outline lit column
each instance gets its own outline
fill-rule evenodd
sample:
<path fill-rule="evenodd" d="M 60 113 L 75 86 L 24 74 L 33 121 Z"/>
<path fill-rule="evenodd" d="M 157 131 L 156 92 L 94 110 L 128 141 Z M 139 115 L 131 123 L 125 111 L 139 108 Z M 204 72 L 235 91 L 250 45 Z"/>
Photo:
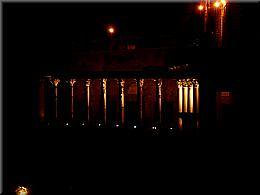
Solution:
<path fill-rule="evenodd" d="M 188 112 L 188 84 L 186 80 L 184 80 L 183 83 L 183 112 L 186 113 Z"/>
<path fill-rule="evenodd" d="M 74 85 L 76 81 L 76 79 L 70 79 L 69 84 L 70 82 L 71 92 L 71 100 L 70 109 L 71 115 L 71 119 L 73 119 L 74 115 Z"/>
<path fill-rule="evenodd" d="M 107 120 L 107 94 L 106 89 L 107 79 L 102 79 L 102 83 L 103 95 L 103 108 L 104 120 L 104 124 L 106 124 Z"/>
<path fill-rule="evenodd" d="M 91 121 L 90 120 L 90 86 L 91 80 L 89 79 L 87 79 L 86 82 L 87 98 L 87 122 Z"/>
<path fill-rule="evenodd" d="M 55 89 L 54 93 L 55 92 L 54 96 L 55 98 L 55 118 L 57 121 L 58 117 L 58 85 L 60 82 L 60 80 L 58 79 L 54 79 L 52 82 L 53 86 L 54 84 Z"/>
<path fill-rule="evenodd" d="M 121 119 L 122 125 L 124 125 L 125 117 L 125 112 L 124 108 L 125 110 L 124 95 L 124 86 L 125 82 L 122 78 L 120 81 L 120 98 L 121 102 L 120 100 L 121 104 Z"/>
<path fill-rule="evenodd" d="M 178 109 L 179 113 L 182 113 L 183 111 L 183 87 L 181 79 L 180 81 L 179 79 L 177 83 L 178 85 Z"/>
<path fill-rule="evenodd" d="M 196 109 L 196 113 L 199 113 L 200 102 L 199 101 L 199 84 L 197 80 L 196 79 L 194 84 L 195 94 L 195 99 Z"/>
<path fill-rule="evenodd" d="M 188 80 L 189 92 L 189 112 L 192 113 L 194 112 L 194 104 L 193 99 L 194 95 L 193 84 L 191 80 Z"/>
<path fill-rule="evenodd" d="M 162 85 L 162 81 L 161 79 L 157 79 L 157 83 L 158 95 L 158 110 L 159 118 L 159 122 L 161 122 L 162 118 L 162 93 L 161 89 Z"/>
<path fill-rule="evenodd" d="M 138 82 L 138 93 L 139 109 L 139 117 L 141 123 L 143 120 L 143 91 L 144 79 L 139 79 Z"/>

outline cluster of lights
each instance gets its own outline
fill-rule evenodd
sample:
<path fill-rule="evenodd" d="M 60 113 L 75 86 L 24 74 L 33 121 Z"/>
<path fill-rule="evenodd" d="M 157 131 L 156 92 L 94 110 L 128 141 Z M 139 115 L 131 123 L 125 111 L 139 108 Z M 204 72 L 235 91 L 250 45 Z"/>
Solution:
<path fill-rule="evenodd" d="M 213 2 L 213 6 L 216 8 L 220 8 L 220 7 L 224 8 L 225 7 L 227 3 L 226 0 L 215 0 L 217 1 Z M 203 11 L 205 8 L 206 7 L 202 4 L 200 4 L 199 6 L 198 4 L 198 9 L 199 11 Z"/>
<path fill-rule="evenodd" d="M 16 195 L 29 195 L 29 189 L 27 188 L 22 186 L 18 186 L 16 190 L 15 191 Z"/>
<path fill-rule="evenodd" d="M 193 79 L 187 78 L 189 79 L 179 79 L 177 82 L 178 86 L 182 86 L 186 87 L 194 85 L 195 87 L 199 86 L 198 80 L 197 79 Z"/>

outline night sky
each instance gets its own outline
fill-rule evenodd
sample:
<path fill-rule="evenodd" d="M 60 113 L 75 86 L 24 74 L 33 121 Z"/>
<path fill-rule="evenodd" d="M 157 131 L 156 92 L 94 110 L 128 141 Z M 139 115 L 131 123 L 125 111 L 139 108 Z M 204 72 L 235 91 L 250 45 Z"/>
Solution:
<path fill-rule="evenodd" d="M 72 4 L 67 3 L 63 4 L 4 4 L 4 33 L 7 37 L 6 41 L 8 41 L 7 47 L 8 55 L 15 55 L 26 64 L 31 64 L 38 63 L 33 68 L 37 69 L 43 66 L 61 66 L 65 64 L 71 64 L 71 51 L 75 48 L 88 48 L 89 43 L 106 38 L 105 25 L 110 24 L 116 25 L 119 35 L 137 35 L 143 37 L 149 47 L 154 47 L 157 39 L 162 36 L 171 36 L 180 39 L 196 38 L 199 28 L 199 16 L 195 8 L 196 4 L 166 4 L 151 3 L 149 4 L 99 4 Z M 256 45 L 255 39 L 259 40 L 257 24 L 247 21 L 258 18 L 259 14 L 259 4 L 241 4 L 235 9 L 231 7 L 227 22 L 229 31 L 228 37 L 231 41 L 234 48 L 245 45 L 250 47 Z"/>

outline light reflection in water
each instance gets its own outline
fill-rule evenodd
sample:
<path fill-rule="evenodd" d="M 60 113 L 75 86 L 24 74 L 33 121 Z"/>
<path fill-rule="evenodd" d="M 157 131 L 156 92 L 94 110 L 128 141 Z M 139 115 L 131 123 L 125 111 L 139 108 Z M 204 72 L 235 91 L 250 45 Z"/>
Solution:
<path fill-rule="evenodd" d="M 183 130 L 183 121 L 182 117 L 178 117 L 178 128 L 181 130 Z"/>

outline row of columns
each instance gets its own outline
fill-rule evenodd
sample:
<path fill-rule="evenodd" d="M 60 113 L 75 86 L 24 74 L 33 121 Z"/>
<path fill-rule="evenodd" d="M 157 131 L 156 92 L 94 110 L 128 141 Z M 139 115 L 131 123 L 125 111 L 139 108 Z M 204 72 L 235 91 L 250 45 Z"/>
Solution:
<path fill-rule="evenodd" d="M 178 80 L 177 85 L 178 83 L 178 112 L 181 113 L 199 113 L 199 84 L 197 80 L 195 79 L 181 79 L 183 80 Z M 195 103 L 195 107 L 194 105 Z"/>
<path fill-rule="evenodd" d="M 122 126 L 125 122 L 125 90 L 124 92 L 125 84 L 125 80 L 123 79 L 117 79 L 119 85 L 120 95 L 120 114 Z M 102 88 L 101 95 L 102 93 L 103 114 L 103 118 L 105 125 L 107 122 L 107 79 L 103 78 L 105 79 L 101 79 L 101 84 Z M 142 122 L 143 118 L 143 89 L 144 79 L 138 79 L 136 80 L 138 88 L 139 112 L 140 119 Z M 58 117 L 58 87 L 61 80 L 59 79 L 49 79 L 51 84 L 54 86 L 54 96 L 55 118 L 57 121 Z M 76 83 L 76 79 L 70 79 L 68 82 L 70 86 L 70 118 L 73 119 L 74 117 L 74 84 Z M 86 88 L 87 116 L 87 120 L 89 123 L 90 119 L 90 93 L 91 79 L 86 79 L 85 84 Z M 44 109 L 43 98 L 42 100 L 43 96 L 42 90 L 43 92 L 44 84 L 45 80 L 41 80 L 39 95 L 40 99 L 40 104 L 39 102 L 40 107 L 39 112 L 41 120 L 44 120 Z"/>
<path fill-rule="evenodd" d="M 177 81 L 178 87 L 178 109 L 179 113 L 195 113 L 193 112 L 199 113 L 199 85 L 197 80 L 193 79 L 183 79 Z M 143 122 L 143 91 L 144 79 L 136 79 L 137 87 L 137 94 L 138 110 L 138 114 L 139 122 Z M 125 122 L 125 79 L 117 79 L 118 84 L 119 88 L 120 98 L 120 118 L 123 126 Z M 162 120 L 162 79 L 156 79 L 156 102 L 158 114 L 158 121 L 161 122 Z M 101 84 L 102 88 L 101 88 L 103 112 L 103 116 L 104 124 L 107 124 L 107 79 L 103 78 L 105 79 L 101 79 Z M 49 79 L 51 83 L 54 87 L 54 93 L 55 115 L 55 119 L 58 119 L 58 87 L 61 79 Z M 76 83 L 76 79 L 70 79 L 68 82 L 70 86 L 70 118 L 73 119 L 74 117 L 74 84 Z M 90 93 L 91 79 L 86 79 L 85 82 L 86 91 L 87 121 L 90 122 Z M 40 116 L 44 121 L 44 110 L 40 110 Z M 195 100 L 195 110 L 194 107 L 194 98 Z"/>

